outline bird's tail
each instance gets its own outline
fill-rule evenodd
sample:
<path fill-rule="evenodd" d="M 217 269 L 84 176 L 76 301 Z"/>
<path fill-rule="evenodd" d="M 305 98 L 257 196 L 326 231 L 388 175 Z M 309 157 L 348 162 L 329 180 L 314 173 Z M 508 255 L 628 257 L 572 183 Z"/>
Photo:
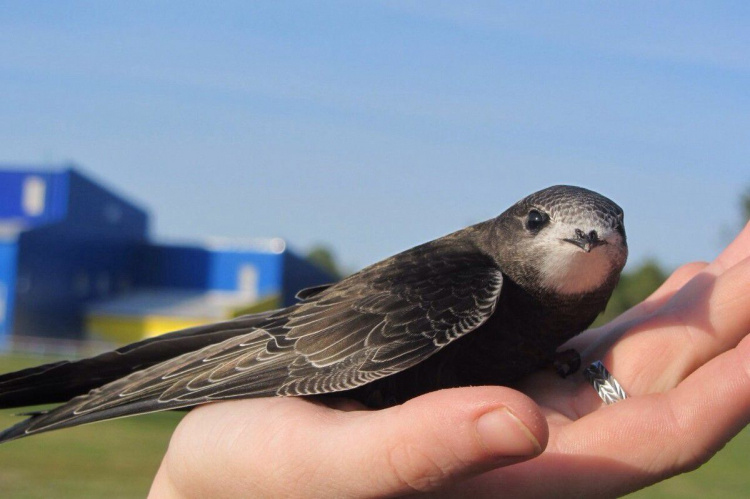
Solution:
<path fill-rule="evenodd" d="M 245 316 L 226 322 L 196 327 L 147 339 L 97 356 L 77 361 L 61 361 L 0 375 L 0 409 L 63 402 L 77 396 L 85 394 L 95 388 L 169 359 L 222 341 L 252 327 L 273 312 Z M 32 417 L 40 413 L 31 413 Z"/>
<path fill-rule="evenodd" d="M 165 404 L 155 409 L 149 400 L 140 403 L 130 404 L 107 411 L 61 421 L 56 421 L 48 425 L 44 425 L 50 418 L 54 418 L 58 411 L 54 409 L 23 413 L 18 416 L 27 416 L 27 418 L 10 427 L 0 431 L 0 444 L 34 434 L 96 422 L 137 414 L 142 414 L 177 409 L 189 408 L 196 405 L 188 402 Z M 56 408 L 65 407 L 65 405 Z"/>

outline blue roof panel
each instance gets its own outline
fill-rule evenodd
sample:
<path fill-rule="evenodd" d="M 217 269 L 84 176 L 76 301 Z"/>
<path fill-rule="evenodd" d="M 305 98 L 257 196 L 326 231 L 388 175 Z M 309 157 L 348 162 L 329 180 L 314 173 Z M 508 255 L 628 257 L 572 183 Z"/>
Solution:
<path fill-rule="evenodd" d="M 18 223 L 26 227 L 31 227 L 46 224 L 64 218 L 67 212 L 68 184 L 68 172 L 51 172 L 39 170 L 29 169 L 27 170 L 0 170 L 0 221 Z"/>

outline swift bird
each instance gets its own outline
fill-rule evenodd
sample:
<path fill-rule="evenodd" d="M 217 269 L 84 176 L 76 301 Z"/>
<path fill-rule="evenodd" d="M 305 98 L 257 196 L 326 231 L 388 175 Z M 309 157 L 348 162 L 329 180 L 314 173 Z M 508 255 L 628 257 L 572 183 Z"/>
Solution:
<path fill-rule="evenodd" d="M 76 362 L 57 362 L 0 376 L 0 408 L 65 402 L 53 409 L 25 414 L 31 417 L 0 433 L 0 442 L 47 431 L 124 416 L 181 408 L 227 399 L 276 396 L 312 396 L 332 393 L 353 398 L 375 408 L 400 403 L 410 398 L 440 388 L 487 384 L 508 384 L 555 361 L 557 347 L 586 328 L 605 307 L 628 256 L 622 209 L 604 196 L 579 187 L 553 186 L 525 197 L 497 217 L 405 251 L 366 268 L 334 284 L 306 289 L 297 294 L 300 302 L 285 308 L 167 334 Z"/>

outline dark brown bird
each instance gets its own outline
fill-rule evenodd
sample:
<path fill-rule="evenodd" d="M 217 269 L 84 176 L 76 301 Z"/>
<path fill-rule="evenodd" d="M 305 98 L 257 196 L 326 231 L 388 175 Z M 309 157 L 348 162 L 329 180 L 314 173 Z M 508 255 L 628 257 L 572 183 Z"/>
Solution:
<path fill-rule="evenodd" d="M 188 407 L 217 400 L 274 396 L 310 396 L 334 393 L 354 398 L 374 408 L 394 404 L 435 389 L 482 384 L 508 384 L 553 362 L 558 346 L 588 327 L 606 305 L 627 258 L 627 245 L 621 208 L 607 198 L 584 188 L 555 185 L 524 198 L 499 216 L 403 252 L 366 268 L 335 284 L 301 291 L 299 303 L 287 308 L 178 332 L 143 341 L 86 360 L 49 364 L 0 376 L 0 408 L 65 401 L 53 410 L 31 413 L 29 418 L 0 433 L 0 442 L 42 432 L 123 416 Z"/>

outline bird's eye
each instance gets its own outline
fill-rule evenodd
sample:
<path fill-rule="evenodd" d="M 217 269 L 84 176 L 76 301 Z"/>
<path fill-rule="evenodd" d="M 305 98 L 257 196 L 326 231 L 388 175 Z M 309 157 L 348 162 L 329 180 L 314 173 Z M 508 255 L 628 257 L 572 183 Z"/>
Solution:
<path fill-rule="evenodd" d="M 531 231 L 537 231 L 543 227 L 547 223 L 549 219 L 548 215 L 544 213 L 534 209 L 529 212 L 526 223 L 527 229 Z"/>

